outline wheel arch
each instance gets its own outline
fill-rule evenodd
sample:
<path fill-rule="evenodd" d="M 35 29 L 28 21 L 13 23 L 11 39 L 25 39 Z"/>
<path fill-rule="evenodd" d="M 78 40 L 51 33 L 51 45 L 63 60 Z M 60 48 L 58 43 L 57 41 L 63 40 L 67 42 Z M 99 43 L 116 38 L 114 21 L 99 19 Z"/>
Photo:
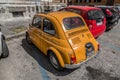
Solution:
<path fill-rule="evenodd" d="M 47 52 L 47 55 L 49 55 L 49 52 L 52 51 L 56 56 L 59 62 L 61 67 L 65 67 L 65 65 L 62 57 L 58 50 L 52 47 L 50 47 Z"/>

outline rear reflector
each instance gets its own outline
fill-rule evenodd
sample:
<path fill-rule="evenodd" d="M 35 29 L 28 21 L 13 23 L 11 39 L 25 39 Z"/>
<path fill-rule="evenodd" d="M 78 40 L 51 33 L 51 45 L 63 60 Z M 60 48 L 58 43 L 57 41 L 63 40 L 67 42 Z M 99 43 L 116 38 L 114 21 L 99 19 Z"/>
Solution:
<path fill-rule="evenodd" d="M 75 56 L 71 56 L 71 61 L 72 65 L 74 63 L 76 63 L 76 57 Z"/>

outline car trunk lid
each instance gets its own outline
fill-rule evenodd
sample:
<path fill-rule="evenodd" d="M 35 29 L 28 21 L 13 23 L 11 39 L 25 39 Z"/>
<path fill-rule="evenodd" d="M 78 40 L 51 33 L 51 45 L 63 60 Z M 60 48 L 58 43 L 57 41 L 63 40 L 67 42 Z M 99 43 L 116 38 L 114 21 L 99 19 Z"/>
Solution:
<path fill-rule="evenodd" d="M 83 61 L 89 57 L 93 55 L 95 50 L 94 51 L 94 46 L 92 42 L 93 39 L 94 41 L 94 38 L 87 28 L 82 28 L 84 29 L 72 31 L 67 33 L 68 40 L 75 54 L 76 58 L 76 62 L 80 62 Z"/>

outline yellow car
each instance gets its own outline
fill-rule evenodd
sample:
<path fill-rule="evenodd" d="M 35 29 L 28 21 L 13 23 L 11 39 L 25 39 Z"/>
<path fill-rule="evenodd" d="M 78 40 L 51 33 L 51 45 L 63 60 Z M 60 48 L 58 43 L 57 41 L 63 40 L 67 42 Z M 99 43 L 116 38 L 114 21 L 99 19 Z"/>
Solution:
<path fill-rule="evenodd" d="M 88 29 L 86 24 L 81 16 L 75 13 L 69 12 L 50 12 L 52 13 L 44 14 L 36 14 L 33 19 L 32 24 L 31 23 L 27 29 L 26 35 L 26 39 L 28 43 L 32 43 L 36 46 L 49 58 L 50 62 L 53 66 L 54 68 L 58 70 L 62 70 L 64 68 L 76 68 L 80 67 L 81 64 L 87 61 L 91 58 L 95 56 L 99 51 L 99 46 L 98 42 L 94 39 L 93 35 L 90 33 L 89 29 Z"/>

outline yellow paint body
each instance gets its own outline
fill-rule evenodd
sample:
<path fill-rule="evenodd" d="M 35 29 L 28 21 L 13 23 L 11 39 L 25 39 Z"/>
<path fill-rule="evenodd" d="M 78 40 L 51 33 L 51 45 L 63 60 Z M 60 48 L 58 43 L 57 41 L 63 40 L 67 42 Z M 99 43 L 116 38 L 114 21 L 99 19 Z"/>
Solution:
<path fill-rule="evenodd" d="M 53 51 L 55 55 L 56 55 L 61 66 L 61 67 L 65 67 L 65 64 L 71 64 L 71 56 L 69 55 L 74 55 L 76 58 L 76 63 L 73 64 L 75 64 L 80 63 L 88 58 L 86 56 L 86 51 L 85 44 L 87 44 L 89 42 L 93 44 L 94 49 L 94 53 L 95 55 L 98 51 L 98 42 L 94 39 L 93 35 L 92 35 L 87 27 L 86 23 L 84 26 L 85 27 L 81 27 L 69 30 L 66 30 L 63 24 L 63 19 L 69 17 L 80 17 L 83 21 L 85 23 L 83 19 L 80 15 L 74 13 L 68 12 L 51 12 L 53 13 L 43 14 L 38 14 L 34 16 L 39 16 L 43 18 L 43 19 L 46 18 L 50 20 L 55 28 L 56 32 L 56 34 L 54 36 L 47 33 L 43 31 L 43 23 L 41 23 L 41 28 L 37 28 L 33 26 L 28 27 L 28 29 L 27 31 L 29 35 L 32 42 L 46 55 L 47 55 L 49 50 Z"/>

